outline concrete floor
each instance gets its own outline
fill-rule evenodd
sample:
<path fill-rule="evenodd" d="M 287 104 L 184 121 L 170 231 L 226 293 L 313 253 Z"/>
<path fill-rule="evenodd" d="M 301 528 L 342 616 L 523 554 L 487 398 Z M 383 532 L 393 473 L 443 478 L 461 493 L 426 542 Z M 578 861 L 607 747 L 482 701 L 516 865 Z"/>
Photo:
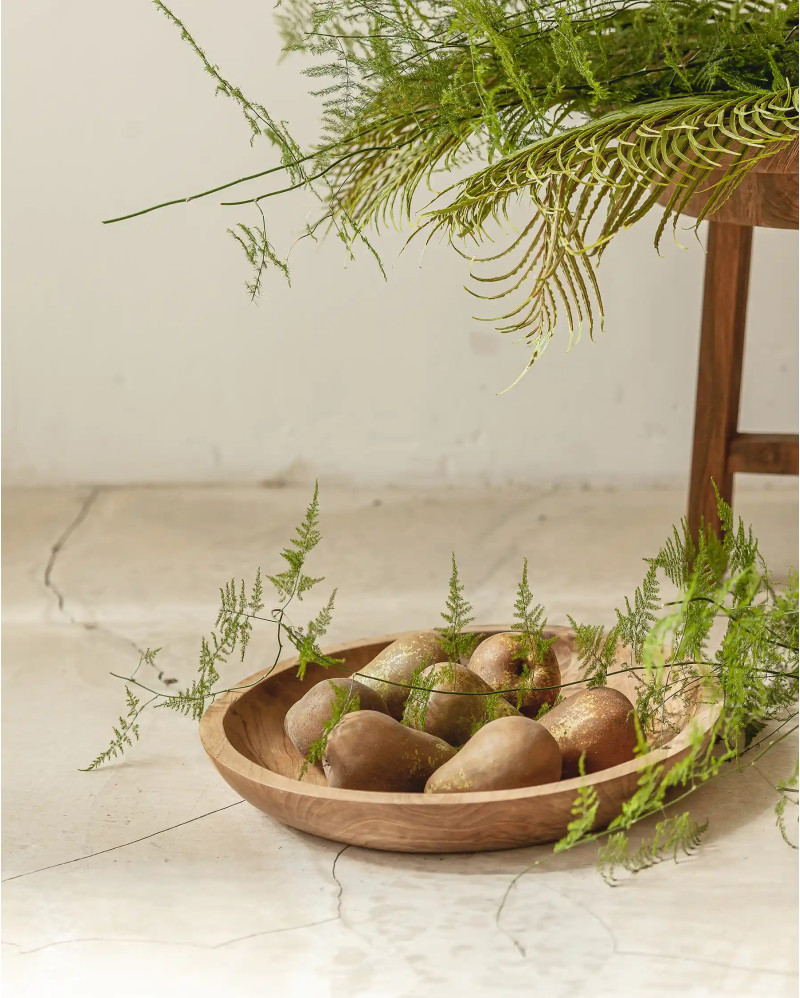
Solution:
<path fill-rule="evenodd" d="M 180 985 L 196 995 L 463 996 L 538 994 L 544 998 L 793 995 L 797 993 L 797 855 L 777 835 L 770 782 L 790 772 L 798 747 L 787 741 L 753 768 L 716 781 L 695 796 L 694 814 L 710 822 L 705 844 L 693 858 L 659 865 L 612 890 L 596 874 L 592 847 L 555 857 L 547 847 L 465 856 L 404 856 L 343 847 L 281 826 L 239 800 L 206 760 L 191 722 L 165 712 L 153 712 L 143 725 L 142 741 L 124 760 L 87 775 L 76 771 L 105 746 L 121 706 L 121 688 L 107 672 L 131 670 L 140 645 L 162 646 L 161 680 L 187 680 L 194 672 L 200 636 L 214 624 L 218 586 L 227 578 L 276 568 L 276 555 L 302 514 L 309 490 L 248 487 L 6 490 L 3 500 L 4 995 L 169 995 Z M 330 642 L 437 624 L 454 549 L 479 620 L 508 621 L 523 555 L 529 558 L 531 585 L 555 624 L 568 614 L 603 623 L 642 578 L 642 558 L 654 552 L 682 511 L 684 495 L 669 491 L 518 490 L 490 491 L 325 490 L 322 495 L 323 540 L 313 567 L 340 591 Z M 797 510 L 794 490 L 747 489 L 737 499 L 737 512 L 754 524 L 768 562 L 781 574 L 797 564 Z M 269 635 L 259 635 L 244 666 L 231 664 L 225 681 L 253 672 L 269 651 Z"/>

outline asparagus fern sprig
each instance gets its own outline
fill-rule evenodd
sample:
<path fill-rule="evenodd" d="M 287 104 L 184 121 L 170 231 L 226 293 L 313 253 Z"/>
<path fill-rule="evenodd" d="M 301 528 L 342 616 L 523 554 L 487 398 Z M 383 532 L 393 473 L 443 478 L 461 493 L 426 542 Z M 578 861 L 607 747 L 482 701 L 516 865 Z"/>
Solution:
<path fill-rule="evenodd" d="M 628 600 L 611 630 L 575 625 L 577 648 L 590 682 L 608 678 L 618 636 L 633 646 L 626 666 L 637 690 L 635 715 L 640 737 L 639 753 L 645 756 L 651 745 L 667 742 L 701 702 L 720 704 L 709 730 L 688 726 L 688 752 L 672 769 L 643 761 L 637 788 L 605 830 L 596 831 L 588 821 L 590 806 L 583 793 L 575 800 L 576 820 L 558 846 L 559 851 L 589 841 L 604 841 L 598 857 L 605 876 L 613 879 L 617 867 L 634 873 L 672 853 L 694 851 L 705 826 L 687 812 L 664 818 L 663 812 L 687 799 L 709 780 L 726 770 L 724 764 L 753 765 L 762 754 L 798 728 L 798 579 L 792 574 L 783 592 L 776 592 L 752 532 L 734 520 L 730 506 L 717 496 L 718 513 L 726 531 L 721 539 L 703 530 L 695 543 L 684 527 L 677 529 L 649 562 L 646 575 L 632 602 Z M 658 570 L 680 585 L 679 597 L 657 609 Z M 630 836 L 647 818 L 662 817 L 651 836 L 638 848 L 631 847 Z M 785 809 L 794 796 L 782 793 L 775 812 L 778 826 L 785 834 Z M 725 630 L 715 652 L 709 654 L 710 631 L 719 621 Z M 781 785 L 791 789 L 796 785 L 792 776 Z"/>
<path fill-rule="evenodd" d="M 119 717 L 117 724 L 112 726 L 113 736 L 108 748 L 99 754 L 83 771 L 90 771 L 123 754 L 127 747 L 132 747 L 135 741 L 139 740 L 140 735 L 137 720 L 142 711 L 148 704 L 142 705 L 139 699 L 126 684 L 125 689 L 125 698 L 127 710 L 127 714 Z"/>
<path fill-rule="evenodd" d="M 324 578 L 309 576 L 305 571 L 307 559 L 320 542 L 318 483 L 314 491 L 301 522 L 281 555 L 288 567 L 283 571 L 267 577 L 275 589 L 278 603 L 269 616 L 260 615 L 265 606 L 262 575 L 259 567 L 248 594 L 244 581 L 231 580 L 220 589 L 220 604 L 214 630 L 201 638 L 198 672 L 185 689 L 173 694 L 151 689 L 135 677 L 143 661 L 152 664 L 159 649 L 145 651 L 131 676 L 111 674 L 125 683 L 128 712 L 113 728 L 113 737 L 107 749 L 96 757 L 86 768 L 95 769 L 121 754 L 139 738 L 138 718 L 147 707 L 168 709 L 199 721 L 208 706 L 221 694 L 244 686 L 219 688 L 220 670 L 237 650 L 243 662 L 251 639 L 254 619 L 275 625 L 277 650 L 271 667 L 250 686 L 264 680 L 281 659 L 285 639 L 298 651 L 297 674 L 301 679 L 312 662 L 325 668 L 341 664 L 339 660 L 321 650 L 320 644 L 331 623 L 336 591 L 332 593 L 327 602 L 305 627 L 293 624 L 288 616 L 293 600 L 300 600 Z M 142 704 L 130 688 L 150 693 L 151 697 Z"/>
<path fill-rule="evenodd" d="M 568 620 L 575 634 L 575 645 L 576 653 L 582 669 L 582 676 L 588 687 L 606 685 L 609 673 L 614 667 L 618 640 L 616 627 L 607 629 L 600 625 L 588 625 L 577 622 L 573 617 L 568 615 Z"/>
<path fill-rule="evenodd" d="M 442 646 L 451 664 L 457 664 L 461 659 L 469 656 L 481 637 L 465 630 L 475 619 L 472 604 L 463 596 L 464 588 L 459 576 L 454 552 L 451 557 L 451 573 L 446 608 L 441 615 L 447 626 L 436 628 Z"/>
<path fill-rule="evenodd" d="M 544 605 L 533 603 L 534 598 L 528 582 L 528 559 L 524 558 L 522 576 L 517 590 L 514 608 L 514 620 L 513 629 L 519 633 L 520 654 L 535 663 L 540 662 L 555 641 L 554 637 L 546 638 L 543 633 L 547 623 Z"/>
<path fill-rule="evenodd" d="M 303 778 L 307 772 L 309 767 L 321 763 L 330 734 L 342 718 L 348 713 L 359 710 L 360 704 L 359 695 L 353 684 L 332 685 L 333 699 L 330 716 L 323 722 L 321 735 L 312 742 L 307 752 L 299 774 L 299 779 Z"/>
<path fill-rule="evenodd" d="M 288 566 L 284 571 L 268 577 L 283 605 L 287 604 L 295 597 L 302 600 L 304 594 L 323 579 L 306 575 L 303 570 L 308 556 L 318 544 L 321 538 L 319 527 L 319 484 L 315 484 L 314 493 L 301 523 L 296 529 L 295 535 L 281 552 L 281 556 Z"/>

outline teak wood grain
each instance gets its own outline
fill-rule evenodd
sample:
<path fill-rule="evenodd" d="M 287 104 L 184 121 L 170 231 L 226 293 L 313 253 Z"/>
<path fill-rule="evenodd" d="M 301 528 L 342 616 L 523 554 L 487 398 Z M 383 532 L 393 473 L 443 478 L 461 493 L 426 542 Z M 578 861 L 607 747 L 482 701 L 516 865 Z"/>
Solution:
<path fill-rule="evenodd" d="M 375 656 L 400 635 L 389 635 L 341 645 L 329 651 L 345 663 L 335 672 L 312 665 L 302 682 L 295 677 L 296 659 L 284 661 L 241 682 L 241 688 L 225 694 L 208 709 L 199 726 L 203 746 L 222 777 L 251 804 L 287 825 L 333 840 L 376 849 L 411 852 L 465 852 L 501 849 L 555 841 L 565 833 L 581 778 L 546 785 L 507 791 L 438 795 L 381 793 L 328 788 L 323 773 L 312 769 L 301 782 L 297 777 L 303 760 L 284 733 L 284 718 L 288 708 L 316 683 L 335 674 L 347 675 L 364 669 Z M 662 762 L 668 769 L 689 751 L 688 730 L 692 722 L 707 732 L 720 711 L 718 705 L 698 703 L 684 720 L 684 728 L 664 746 L 655 748 L 646 756 L 592 775 L 584 781 L 595 787 L 599 801 L 597 827 L 606 825 L 636 788 L 640 767 L 650 762 Z M 558 638 L 555 646 L 565 683 L 580 677 L 571 630 L 554 627 L 547 630 Z M 624 675 L 612 677 L 608 683 L 632 696 L 633 679 Z M 473 629 L 486 635 L 510 629 L 506 626 L 482 626 Z"/>
<path fill-rule="evenodd" d="M 730 439 L 728 457 L 728 472 L 775 473 L 787 473 L 797 475 L 800 468 L 798 438 L 797 434 L 777 433 L 737 433 Z"/>
<path fill-rule="evenodd" d="M 743 179 L 729 197 L 709 218 L 717 223 L 789 229 L 797 228 L 798 206 L 798 142 L 786 145 L 775 154 L 759 161 Z M 697 218 L 707 205 L 709 191 L 723 178 L 723 170 L 711 170 L 703 180 L 700 189 L 682 209 L 681 214 Z M 674 190 L 674 185 L 665 186 L 658 199 L 661 204 L 667 204 Z"/>
<path fill-rule="evenodd" d="M 759 161 L 724 203 L 708 219 L 708 235 L 688 511 L 688 523 L 695 537 L 702 523 L 718 531 L 720 526 L 711 479 L 715 481 L 722 497 L 732 506 L 734 473 L 798 474 L 798 434 L 742 434 L 738 428 L 739 408 L 753 227 L 798 229 L 798 142 L 788 143 L 774 155 Z M 697 218 L 707 203 L 708 192 L 723 174 L 712 170 L 682 213 Z M 665 205 L 673 190 L 669 187 L 658 198 Z M 757 336 L 757 320 L 753 324 Z"/>
<path fill-rule="evenodd" d="M 736 432 L 738 424 L 752 237 L 752 229 L 746 226 L 712 223 L 709 227 L 700 342 L 688 518 L 695 537 L 702 522 L 719 530 L 716 499 L 711 482 L 713 478 L 723 498 L 731 504 L 733 488 L 733 472 L 728 460 L 729 444 Z"/>

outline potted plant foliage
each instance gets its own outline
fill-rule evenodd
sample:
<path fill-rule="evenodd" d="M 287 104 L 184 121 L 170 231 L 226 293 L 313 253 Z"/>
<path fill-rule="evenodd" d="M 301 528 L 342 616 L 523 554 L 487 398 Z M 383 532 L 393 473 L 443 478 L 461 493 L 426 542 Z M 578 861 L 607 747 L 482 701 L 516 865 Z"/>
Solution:
<path fill-rule="evenodd" d="M 370 241 L 383 226 L 408 223 L 419 240 L 444 235 L 472 262 L 473 294 L 496 303 L 498 328 L 527 342 L 532 364 L 552 338 L 559 316 L 573 338 L 602 325 L 603 310 L 594 267 L 611 238 L 653 210 L 661 213 L 654 242 L 700 192 L 704 201 L 697 223 L 720 207 L 758 162 L 797 140 L 798 3 L 781 0 L 459 0 L 443 3 L 377 0 L 284 0 L 276 12 L 286 51 L 311 57 L 306 73 L 323 105 L 320 138 L 310 149 L 300 148 L 286 122 L 276 120 L 266 106 L 244 95 L 210 60 L 183 22 L 159 0 L 154 5 L 178 28 L 222 93 L 237 103 L 255 139 L 265 137 L 277 150 L 278 162 L 253 175 L 109 220 L 115 221 L 203 197 L 221 194 L 224 204 L 251 210 L 252 217 L 231 228 L 254 270 L 248 289 L 256 297 L 270 265 L 288 273 L 286 262 L 269 237 L 265 209 L 270 199 L 306 188 L 317 194 L 323 207 L 304 235 L 333 230 L 350 255 L 361 247 L 378 254 Z M 519 201 L 523 226 L 511 225 L 509 212 Z M 265 185 L 246 195 L 235 188 L 258 181 Z"/>

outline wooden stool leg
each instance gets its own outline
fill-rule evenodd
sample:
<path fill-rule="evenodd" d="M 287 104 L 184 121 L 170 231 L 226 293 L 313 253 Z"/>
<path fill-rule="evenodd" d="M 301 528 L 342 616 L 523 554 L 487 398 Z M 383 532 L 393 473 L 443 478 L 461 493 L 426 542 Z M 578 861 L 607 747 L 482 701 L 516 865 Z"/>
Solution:
<path fill-rule="evenodd" d="M 710 222 L 705 277 L 688 516 L 689 525 L 695 538 L 702 522 L 719 531 L 719 522 L 711 479 L 715 481 L 722 497 L 730 503 L 732 499 L 733 476 L 728 463 L 729 445 L 737 430 L 752 238 L 752 227 Z"/>

